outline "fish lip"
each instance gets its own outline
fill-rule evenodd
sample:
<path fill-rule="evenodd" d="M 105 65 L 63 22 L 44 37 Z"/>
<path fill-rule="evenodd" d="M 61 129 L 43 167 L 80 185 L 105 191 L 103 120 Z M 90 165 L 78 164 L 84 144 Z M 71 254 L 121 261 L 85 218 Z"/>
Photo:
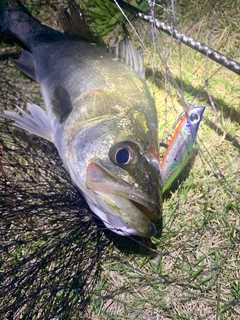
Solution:
<path fill-rule="evenodd" d="M 124 180 L 112 175 L 107 169 L 100 165 L 95 162 L 91 162 L 88 166 L 87 171 L 87 177 L 86 184 L 87 188 L 97 192 L 108 194 L 117 195 L 122 197 L 127 200 L 139 210 L 147 219 L 152 220 L 156 220 L 161 218 L 161 208 L 154 200 L 147 197 L 134 186 L 131 185 Z M 96 171 L 96 168 L 100 174 L 100 175 L 93 177 L 92 173 L 91 175 L 92 165 Z M 103 175 L 105 179 L 105 175 L 111 179 L 105 182 L 104 184 Z"/>
<path fill-rule="evenodd" d="M 116 227 L 112 225 L 108 225 L 104 222 L 107 227 L 112 231 L 120 235 L 125 236 L 133 235 L 137 236 L 150 238 L 150 237 L 154 236 L 157 232 L 155 225 L 149 220 L 149 224 L 148 222 L 147 227 L 144 232 L 143 230 L 142 232 L 139 228 L 137 229 L 133 226 L 128 226 L 130 227 L 126 229 L 126 228 Z M 123 222 L 122 222 L 123 224 L 125 223 Z M 119 220 L 121 221 L 120 218 Z"/>
<path fill-rule="evenodd" d="M 155 226 L 149 219 L 144 216 L 143 220 L 142 220 L 139 224 L 137 218 L 133 223 L 129 223 L 114 214 L 108 214 L 107 211 L 103 210 L 99 207 L 93 204 L 93 206 L 91 203 L 90 207 L 95 214 L 101 219 L 106 227 L 113 232 L 122 236 L 132 236 L 132 235 L 149 238 L 155 235 L 157 231 Z M 141 212 L 140 215 L 144 215 Z M 100 194 L 102 195 L 100 196 L 105 195 L 100 193 Z M 98 194 L 98 192 L 95 193 Z"/>
<path fill-rule="evenodd" d="M 99 191 L 94 191 L 95 196 L 99 197 L 100 202 L 94 203 L 89 204 L 94 213 L 101 218 L 106 227 L 116 233 L 125 236 L 134 235 L 144 237 L 153 237 L 156 233 L 156 228 L 154 224 L 137 208 L 131 204 L 130 200 L 118 195 L 110 194 Z"/>

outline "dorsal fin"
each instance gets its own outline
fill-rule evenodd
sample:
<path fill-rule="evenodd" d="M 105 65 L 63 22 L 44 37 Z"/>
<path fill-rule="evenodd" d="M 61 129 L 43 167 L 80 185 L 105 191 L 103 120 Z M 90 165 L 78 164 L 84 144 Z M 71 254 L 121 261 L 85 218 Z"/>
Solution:
<path fill-rule="evenodd" d="M 54 90 L 53 95 L 51 101 L 52 106 L 52 110 L 55 116 L 56 116 L 60 123 L 63 123 L 67 118 L 73 109 L 70 97 L 68 92 L 67 91 L 67 90 L 60 86 L 57 86 Z"/>
<path fill-rule="evenodd" d="M 59 16 L 60 24 L 64 32 L 70 34 L 77 35 L 84 39 L 89 41 L 90 42 L 96 42 L 97 38 L 93 35 L 88 26 L 86 20 L 82 11 L 80 7 L 74 1 L 70 4 L 68 9 L 63 9 Z"/>
<path fill-rule="evenodd" d="M 115 46 L 109 47 L 109 51 L 117 58 L 124 62 L 124 63 L 130 67 L 138 74 L 141 79 L 145 80 L 145 67 L 144 67 L 141 53 L 136 50 L 133 45 L 128 35 L 125 35 L 124 39 L 116 44 Z"/>
<path fill-rule="evenodd" d="M 100 40 L 90 31 L 83 13 L 80 7 L 73 0 L 68 9 L 64 9 L 61 13 L 59 18 L 61 26 L 65 33 L 79 36 L 87 41 L 96 43 L 100 43 Z M 121 41 L 116 43 L 116 45 L 109 47 L 109 51 L 117 58 L 124 62 L 124 63 L 130 67 L 138 74 L 141 79 L 145 80 L 145 67 L 144 67 L 141 53 L 135 49 L 130 39 L 130 36 L 124 24 L 123 28 L 125 35 L 124 39 Z"/>

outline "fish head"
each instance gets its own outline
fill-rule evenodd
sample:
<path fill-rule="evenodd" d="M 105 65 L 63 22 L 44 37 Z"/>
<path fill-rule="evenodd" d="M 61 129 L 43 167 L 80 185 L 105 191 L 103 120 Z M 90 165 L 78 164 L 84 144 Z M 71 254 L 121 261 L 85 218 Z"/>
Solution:
<path fill-rule="evenodd" d="M 152 124 L 143 110 L 130 108 L 127 113 L 116 114 L 109 116 L 102 115 L 82 122 L 69 120 L 71 123 L 65 133 L 65 139 L 68 150 L 64 152 L 67 156 L 65 163 L 73 181 L 83 194 L 93 212 L 101 218 L 107 228 L 121 235 L 136 235 L 146 237 L 151 237 L 157 232 L 152 220 L 161 219 L 162 209 L 162 185 L 160 171 L 156 118 Z"/>

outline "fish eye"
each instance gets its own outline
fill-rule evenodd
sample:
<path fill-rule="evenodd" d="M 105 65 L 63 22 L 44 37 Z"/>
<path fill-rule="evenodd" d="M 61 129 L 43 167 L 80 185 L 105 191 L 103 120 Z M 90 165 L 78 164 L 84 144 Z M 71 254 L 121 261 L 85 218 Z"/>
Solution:
<path fill-rule="evenodd" d="M 130 157 L 130 153 L 128 149 L 129 148 L 124 148 L 120 149 L 116 152 L 115 157 L 117 163 L 121 165 L 128 164 L 131 159 Z"/>
<path fill-rule="evenodd" d="M 131 164 L 135 164 L 138 160 L 139 156 L 139 150 L 138 146 L 134 143 L 130 141 L 125 141 L 127 142 L 121 142 L 115 145 L 111 148 L 109 152 L 109 156 L 112 162 L 118 165 L 122 166 Z"/>
<path fill-rule="evenodd" d="M 192 114 L 191 114 L 189 118 L 193 125 L 194 124 L 196 123 L 199 122 L 200 118 L 198 114 L 194 113 Z"/>

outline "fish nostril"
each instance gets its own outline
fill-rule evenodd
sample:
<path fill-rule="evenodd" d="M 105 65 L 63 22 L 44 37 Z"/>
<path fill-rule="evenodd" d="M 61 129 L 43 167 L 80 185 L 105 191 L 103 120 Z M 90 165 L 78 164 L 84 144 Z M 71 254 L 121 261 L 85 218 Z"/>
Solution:
<path fill-rule="evenodd" d="M 153 189 L 152 184 L 149 184 L 148 187 L 148 193 L 150 193 L 150 195 L 153 191 Z"/>

